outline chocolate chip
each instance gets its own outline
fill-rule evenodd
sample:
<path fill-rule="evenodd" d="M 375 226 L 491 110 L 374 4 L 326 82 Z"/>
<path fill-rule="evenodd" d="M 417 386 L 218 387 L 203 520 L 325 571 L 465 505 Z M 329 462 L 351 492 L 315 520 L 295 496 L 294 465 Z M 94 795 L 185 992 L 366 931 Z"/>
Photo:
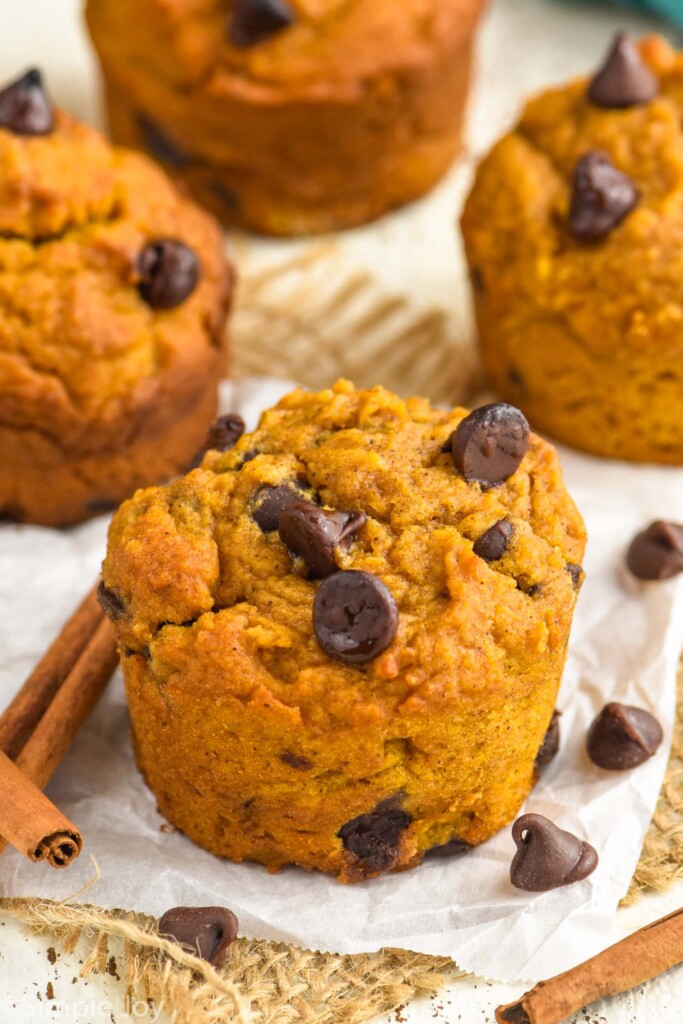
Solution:
<path fill-rule="evenodd" d="M 555 709 L 552 714 L 551 720 L 540 748 L 539 749 L 535 761 L 535 765 L 537 769 L 541 768 L 551 762 L 555 757 L 558 752 L 560 744 L 560 726 L 559 719 L 562 713 Z"/>
<path fill-rule="evenodd" d="M 162 237 L 147 244 L 138 257 L 136 269 L 139 276 L 138 289 L 145 302 L 154 309 L 168 309 L 178 306 L 195 290 L 200 276 L 200 263 L 194 250 L 178 240 Z"/>
<path fill-rule="evenodd" d="M 608 770 L 619 771 L 636 767 L 646 761 L 655 753 L 663 738 L 663 733 L 658 721 L 649 713 L 641 709 L 616 702 L 611 702 L 606 705 L 592 723 L 587 736 L 587 750 L 590 758 L 597 766 Z"/>
<path fill-rule="evenodd" d="M 567 563 L 565 567 L 566 571 L 570 574 L 574 589 L 578 589 L 583 581 L 584 575 L 583 567 L 575 563 Z"/>
<path fill-rule="evenodd" d="M 111 620 L 116 621 L 120 619 L 126 612 L 126 606 L 119 596 L 112 590 L 105 586 L 104 582 L 100 581 L 97 591 L 97 600 L 104 612 Z"/>
<path fill-rule="evenodd" d="M 543 589 L 542 584 L 536 583 L 538 584 L 533 584 L 527 587 L 524 591 L 529 597 L 536 597 L 541 594 Z M 524 589 L 522 586 L 520 589 Z"/>
<path fill-rule="evenodd" d="M 322 578 L 329 575 L 337 570 L 335 550 L 366 524 L 367 518 L 363 512 L 346 512 L 325 510 L 310 502 L 299 501 L 288 506 L 281 515 L 279 525 L 280 538 L 294 554 L 300 556 L 305 562 L 314 577 Z"/>
<path fill-rule="evenodd" d="M 507 548 L 513 532 L 512 524 L 508 521 L 503 519 L 498 521 L 482 534 L 473 545 L 473 551 L 479 557 L 488 562 L 495 561 L 502 557 Z"/>
<path fill-rule="evenodd" d="M 438 859 L 446 859 L 460 855 L 472 849 L 473 845 L 464 840 L 455 838 L 446 843 L 432 847 L 424 853 L 423 860 Z"/>
<path fill-rule="evenodd" d="M 295 769 L 305 771 L 309 770 L 313 767 L 312 763 L 309 759 L 302 756 L 296 755 L 289 751 L 285 751 L 280 756 L 280 760 L 284 763 Z"/>
<path fill-rule="evenodd" d="M 517 888 L 533 892 L 546 891 L 582 880 L 594 871 L 598 862 L 598 855 L 593 847 L 572 834 L 559 828 L 547 818 L 537 813 L 524 814 L 514 822 L 512 829 L 512 836 L 517 848 L 510 870 L 510 881 Z"/>
<path fill-rule="evenodd" d="M 262 531 L 268 533 L 278 529 L 281 515 L 288 506 L 302 500 L 301 490 L 294 483 L 275 486 L 264 485 L 257 490 L 253 497 L 252 517 Z"/>
<path fill-rule="evenodd" d="M 521 411 L 505 403 L 494 403 L 476 409 L 461 421 L 454 434 L 452 448 L 455 465 L 466 481 L 491 486 L 507 480 L 518 468 L 528 448 L 529 440 L 529 425 Z"/>
<path fill-rule="evenodd" d="M 449 435 L 445 442 L 440 446 L 440 452 L 446 454 L 452 454 L 453 450 L 453 444 L 456 431 L 452 431 Z"/>
<path fill-rule="evenodd" d="M 54 116 L 52 106 L 44 88 L 41 73 L 36 69 L 32 69 L 0 91 L 0 127 L 22 136 L 35 136 L 48 134 L 54 130 Z"/>
<path fill-rule="evenodd" d="M 659 88 L 658 80 L 643 60 L 639 51 L 630 38 L 625 32 L 620 32 L 616 36 L 604 63 L 591 82 L 588 89 L 588 97 L 597 106 L 608 109 L 620 109 L 639 105 L 649 102 L 658 94 Z"/>
<path fill-rule="evenodd" d="M 223 452 L 231 449 L 244 433 L 245 425 L 243 418 L 237 414 L 231 413 L 217 418 L 210 428 L 206 443 L 206 449 Z"/>
<path fill-rule="evenodd" d="M 594 242 L 600 240 L 624 220 L 637 204 L 640 195 L 631 179 L 615 167 L 607 154 L 592 149 L 578 161 L 574 173 L 568 223 L 569 232 L 580 242 Z"/>
<path fill-rule="evenodd" d="M 160 919 L 158 925 L 159 934 L 178 943 L 188 952 L 203 959 L 216 966 L 220 966 L 225 958 L 228 948 L 236 940 L 238 929 L 238 920 L 231 911 L 223 907 L 176 907 L 167 911 Z"/>
<path fill-rule="evenodd" d="M 394 864 L 397 858 L 399 841 L 402 834 L 409 826 L 412 820 L 410 816 L 397 805 L 397 799 L 393 797 L 379 803 L 373 811 L 360 815 L 346 823 L 337 834 L 346 849 L 361 862 L 364 876 L 370 876 L 386 870 Z"/>
<path fill-rule="evenodd" d="M 285 0 L 235 0 L 228 28 L 228 37 L 233 46 L 240 49 L 247 48 L 260 44 L 290 26 L 295 19 L 295 13 Z"/>
<path fill-rule="evenodd" d="M 144 146 L 156 160 L 172 168 L 181 168 L 187 166 L 191 159 L 168 137 L 156 123 L 143 114 L 139 114 L 136 119 Z"/>
<path fill-rule="evenodd" d="M 375 658 L 392 643 L 398 628 L 398 610 L 392 594 L 382 581 L 368 572 L 350 570 L 336 572 L 325 579 L 318 589 L 313 606 L 313 626 L 319 644 L 328 655 L 349 664 L 362 664 Z"/>
<path fill-rule="evenodd" d="M 636 535 L 630 545 L 626 557 L 627 566 L 631 573 L 638 578 L 647 581 L 668 579 L 683 572 L 683 526 L 672 522 L 659 520 L 650 524 L 647 528 Z"/>

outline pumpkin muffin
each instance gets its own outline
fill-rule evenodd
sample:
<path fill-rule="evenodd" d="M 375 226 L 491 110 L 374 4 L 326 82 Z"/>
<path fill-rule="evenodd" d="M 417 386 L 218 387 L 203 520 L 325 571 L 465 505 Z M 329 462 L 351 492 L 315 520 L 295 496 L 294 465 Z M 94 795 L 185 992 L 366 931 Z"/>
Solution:
<path fill-rule="evenodd" d="M 461 220 L 473 286 L 481 349 L 489 378 L 498 395 L 522 408 L 534 426 L 573 446 L 598 455 L 630 460 L 683 464 L 683 58 L 658 37 L 647 38 L 637 45 L 621 34 L 598 72 L 542 94 L 529 102 L 516 128 L 501 140 L 481 165 Z"/>
<path fill-rule="evenodd" d="M 167 818 L 202 847 L 236 861 L 258 861 L 274 870 L 287 863 L 328 872 L 349 883 L 417 865 L 427 853 L 453 854 L 485 840 L 513 818 L 536 779 L 536 762 L 553 715 L 578 587 L 585 539 L 582 521 L 563 484 L 555 449 L 529 433 L 523 414 L 506 404 L 441 412 L 417 397 L 406 402 L 379 387 L 360 392 L 344 381 L 318 394 L 296 390 L 264 414 L 256 431 L 206 454 L 201 466 L 169 486 L 140 491 L 119 509 L 111 526 L 100 597 L 117 631 L 139 766 Z"/>
<path fill-rule="evenodd" d="M 370 4 L 355 0 L 88 0 L 86 21 L 101 62 L 111 133 L 115 141 L 145 149 L 189 186 L 196 198 L 226 222 L 281 236 L 338 229 L 366 222 L 425 193 L 444 173 L 459 149 L 462 118 L 468 87 L 472 38 L 483 0 L 374 0 Z"/>
<path fill-rule="evenodd" d="M 0 91 L 0 463 L 0 516 L 53 526 L 74 523 L 116 505 L 138 487 L 161 481 L 185 469 L 200 445 L 215 414 L 218 380 L 224 365 L 224 329 L 233 276 L 223 256 L 221 235 L 213 220 L 186 199 L 157 167 L 139 155 L 110 147 L 98 133 L 51 105 L 38 72 L 31 71 Z"/>

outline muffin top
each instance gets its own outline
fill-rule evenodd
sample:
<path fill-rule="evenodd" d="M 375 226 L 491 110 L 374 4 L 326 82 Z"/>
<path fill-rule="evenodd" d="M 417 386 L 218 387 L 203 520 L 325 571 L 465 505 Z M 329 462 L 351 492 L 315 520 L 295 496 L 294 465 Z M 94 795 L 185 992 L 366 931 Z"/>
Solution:
<path fill-rule="evenodd" d="M 119 64 L 122 57 L 134 74 L 141 69 L 176 89 L 199 88 L 210 93 L 239 88 L 250 94 L 272 94 L 273 90 L 313 92 L 323 100 L 330 89 L 337 94 L 340 88 L 358 93 L 358 78 L 377 78 L 385 69 L 431 63 L 435 55 L 459 36 L 468 37 L 483 0 L 404 0 L 400 3 L 373 0 L 372 4 L 358 0 L 138 0 L 135 4 L 112 0 L 88 0 L 88 22 L 105 56 Z M 131 13 L 135 10 L 135 32 L 131 32 Z M 387 101 L 393 88 L 387 82 Z"/>
<path fill-rule="evenodd" d="M 462 218 L 475 287 L 506 315 L 511 304 L 527 303 L 565 321 L 576 340 L 576 352 L 608 359 L 617 351 L 640 355 L 654 328 L 659 338 L 681 355 L 681 283 L 683 276 L 683 61 L 660 37 L 647 37 L 637 45 L 619 35 L 601 67 L 591 75 L 542 93 L 528 103 L 517 126 L 496 145 L 481 165 Z"/>
<path fill-rule="evenodd" d="M 510 421 L 527 429 L 521 413 L 502 404 L 467 414 L 462 408 L 441 412 L 419 397 L 404 401 L 380 387 L 361 391 L 344 381 L 317 394 L 296 389 L 263 415 L 258 428 L 226 451 L 209 450 L 200 467 L 168 486 L 139 491 L 114 516 L 103 574 L 103 602 L 115 624 L 124 655 L 144 657 L 160 686 L 172 685 L 182 666 L 197 687 L 210 686 L 248 703 L 272 702 L 311 725 L 358 725 L 441 704 L 450 706 L 474 696 L 486 675 L 500 700 L 508 699 L 511 683 L 543 652 L 564 645 L 579 585 L 585 538 L 583 523 L 562 482 L 557 454 L 547 442 L 509 430 Z M 504 466 L 495 483 L 489 465 L 481 474 L 482 451 Z M 482 442 L 481 423 L 495 426 Z"/>
<path fill-rule="evenodd" d="M 220 232 L 211 219 L 185 198 L 155 165 L 139 155 L 111 147 L 100 134 L 51 105 L 38 72 L 31 71 L 0 91 L 0 424 L 6 428 L 36 430 L 64 445 L 87 445 L 93 420 L 117 430 L 129 411 L 157 397 L 159 378 L 168 372 L 181 374 L 197 360 L 198 351 L 221 349 L 223 321 L 232 286 L 232 274 L 223 255 Z"/>

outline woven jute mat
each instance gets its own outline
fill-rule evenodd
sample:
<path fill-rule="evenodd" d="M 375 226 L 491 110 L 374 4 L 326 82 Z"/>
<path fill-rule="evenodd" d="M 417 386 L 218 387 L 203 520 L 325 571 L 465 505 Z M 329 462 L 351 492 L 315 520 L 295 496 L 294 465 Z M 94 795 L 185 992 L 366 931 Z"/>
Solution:
<path fill-rule="evenodd" d="M 0 911 L 19 919 L 36 932 L 47 932 L 66 954 L 77 949 L 84 974 L 106 971 L 114 958 L 124 986 L 124 1004 L 150 1000 L 153 1013 L 163 1007 L 176 1024 L 214 1024 L 225 1021 L 248 1024 L 358 1024 L 398 1009 L 417 995 L 433 992 L 462 975 L 451 960 L 396 950 L 356 956 L 319 953 L 264 941 L 238 939 L 220 972 L 158 936 L 156 920 L 130 912 L 32 899 L 0 899 Z M 324 387 L 343 375 L 362 387 L 380 382 L 399 393 L 423 393 L 435 401 L 465 404 L 481 385 L 469 340 L 461 336 L 446 310 L 415 310 L 407 300 L 391 294 L 368 272 L 347 267 L 335 248 L 324 244 L 302 249 L 295 256 L 262 268 L 244 271 L 233 326 L 233 372 L 238 376 L 261 374 L 293 379 L 313 388 Z M 625 903 L 631 903 L 647 890 L 663 890 L 683 875 L 683 670 L 678 679 L 678 713 L 671 757 L 659 801 Z"/>

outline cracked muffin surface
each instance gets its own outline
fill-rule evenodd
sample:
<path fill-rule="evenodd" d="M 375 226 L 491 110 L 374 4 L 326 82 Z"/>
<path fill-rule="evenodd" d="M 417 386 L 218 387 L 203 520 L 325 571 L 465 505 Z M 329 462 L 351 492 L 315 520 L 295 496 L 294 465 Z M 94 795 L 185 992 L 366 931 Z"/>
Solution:
<path fill-rule="evenodd" d="M 167 177 L 146 158 L 111 146 L 95 131 L 52 106 L 36 71 L 0 91 L 0 448 L 0 516 L 55 526 L 76 522 L 116 505 L 136 489 L 183 471 L 203 441 L 216 409 L 217 383 L 225 362 L 224 329 L 232 286 L 232 273 L 223 255 L 220 232 L 211 219 L 181 195 Z M 28 111 L 38 96 L 51 116 L 47 130 L 31 133 L 15 103 L 4 117 L 3 100 L 13 90 Z"/>
<path fill-rule="evenodd" d="M 564 487 L 554 448 L 532 435 L 518 469 L 497 487 L 466 480 L 454 463 L 450 439 L 466 410 L 438 411 L 422 398 L 403 401 L 380 387 L 360 392 L 344 381 L 318 394 L 295 390 L 263 415 L 258 428 L 225 452 L 208 451 L 201 466 L 167 487 L 139 491 L 113 518 L 103 576 L 103 603 L 113 621 L 120 646 L 138 763 L 165 816 L 201 846 L 232 859 L 258 861 L 273 869 L 288 863 L 328 871 L 348 882 L 415 865 L 433 848 L 463 849 L 484 840 L 513 818 L 535 779 L 535 761 L 553 714 L 579 582 L 585 540 L 583 522 Z"/>
<path fill-rule="evenodd" d="M 680 411 L 683 380 L 683 131 L 683 58 L 658 37 L 645 38 L 637 46 L 620 37 L 599 73 L 541 93 L 528 103 L 517 126 L 496 145 L 480 166 L 461 222 L 471 272 L 481 348 L 489 380 L 497 394 L 524 410 L 533 425 L 569 445 L 610 458 L 683 464 L 683 418 Z"/>
<path fill-rule="evenodd" d="M 400 4 L 376 0 L 371 4 L 350 0 L 88 0 L 87 23 L 101 63 L 111 133 L 115 140 L 150 152 L 183 181 L 200 201 L 225 221 L 280 236 L 325 231 L 365 222 L 424 193 L 443 175 L 460 147 L 460 130 L 468 86 L 473 34 L 484 0 L 405 0 Z"/>

